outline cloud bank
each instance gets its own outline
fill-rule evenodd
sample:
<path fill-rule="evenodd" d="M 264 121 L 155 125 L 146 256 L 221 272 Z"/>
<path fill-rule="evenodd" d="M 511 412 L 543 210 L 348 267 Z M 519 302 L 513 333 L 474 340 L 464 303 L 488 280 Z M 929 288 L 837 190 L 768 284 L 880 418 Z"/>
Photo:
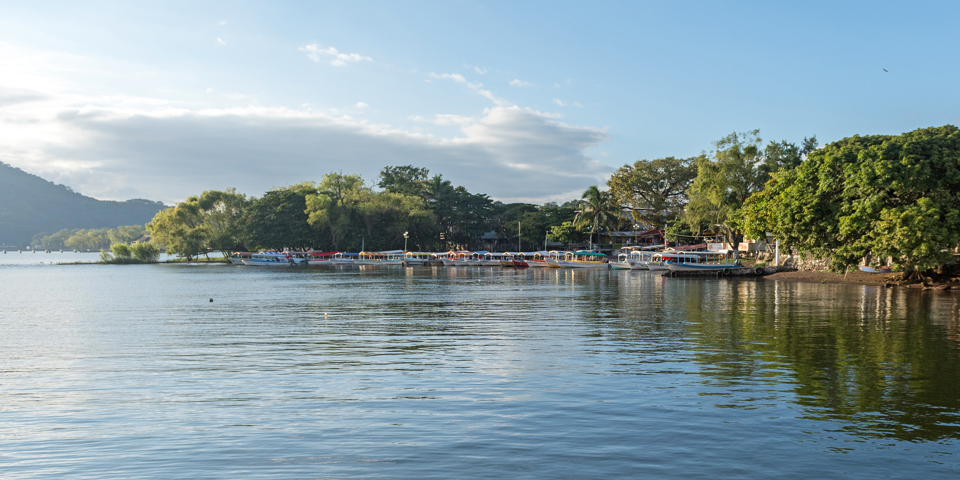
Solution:
<path fill-rule="evenodd" d="M 372 184 L 383 166 L 410 164 L 425 167 L 477 193 L 486 193 L 500 200 L 536 202 L 571 199 L 609 173 L 610 167 L 586 157 L 583 151 L 607 140 L 608 134 L 600 129 L 565 124 L 548 114 L 516 106 L 488 108 L 479 116 L 436 115 L 430 122 L 459 126 L 459 134 L 447 139 L 316 111 L 254 107 L 223 109 L 86 107 L 61 110 L 52 121 L 58 129 L 71 132 L 72 142 L 35 144 L 29 156 L 40 165 L 23 165 L 23 158 L 2 160 L 34 172 L 32 166 L 83 193 L 97 197 L 121 199 L 139 197 L 173 202 L 205 190 L 233 187 L 257 197 L 270 188 L 319 178 L 332 171 L 359 173 Z M 28 100 L 36 97 L 22 92 L 6 98 Z"/>
<path fill-rule="evenodd" d="M 584 153 L 609 139 L 605 129 L 564 123 L 560 115 L 516 106 L 458 74 L 428 74 L 427 80 L 452 82 L 491 100 L 492 106 L 472 114 L 439 113 L 409 116 L 410 127 L 376 123 L 364 117 L 375 110 L 362 101 L 340 109 L 241 106 L 229 108 L 205 108 L 194 103 L 161 98 L 83 94 L 68 80 L 70 68 L 61 76 L 53 75 L 63 63 L 87 64 L 87 58 L 29 53 L 0 57 L 0 117 L 4 135 L 0 135 L 0 160 L 99 199 L 147 198 L 172 203 L 205 190 L 231 188 L 258 197 L 270 188 L 319 179 L 328 172 L 359 173 L 372 185 L 383 166 L 409 164 L 424 167 L 476 193 L 486 193 L 501 201 L 564 201 L 578 197 L 587 186 L 602 183 L 613 169 Z M 369 59 L 318 46 L 305 50 L 319 59 L 348 62 L 339 55 L 364 61 Z M 249 96 L 220 94 L 234 103 L 251 103 Z M 206 87 L 206 96 L 215 90 Z"/>

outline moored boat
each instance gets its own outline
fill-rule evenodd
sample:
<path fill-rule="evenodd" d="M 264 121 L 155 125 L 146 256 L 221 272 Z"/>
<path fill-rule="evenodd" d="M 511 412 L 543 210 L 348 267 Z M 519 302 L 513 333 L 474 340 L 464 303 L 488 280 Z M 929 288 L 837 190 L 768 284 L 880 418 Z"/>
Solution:
<path fill-rule="evenodd" d="M 401 265 L 403 252 L 402 250 L 395 250 L 391 251 L 371 252 L 360 252 L 354 264 L 359 265 L 385 266 L 389 265 L 393 265 L 397 266 Z"/>
<path fill-rule="evenodd" d="M 868 273 L 892 273 L 893 269 L 890 266 L 872 267 L 865 265 L 860 265 L 858 270 Z"/>
<path fill-rule="evenodd" d="M 335 265 L 355 265 L 355 259 L 350 256 L 354 254 L 339 252 L 332 256 L 330 260 L 330 264 Z"/>
<path fill-rule="evenodd" d="M 665 264 L 670 270 L 677 271 L 720 271 L 733 269 L 742 267 L 738 261 L 732 263 L 725 253 L 711 252 L 663 252 L 660 254 L 663 259 Z"/>
<path fill-rule="evenodd" d="M 481 262 L 481 266 L 501 266 L 500 261 L 503 255 L 502 253 L 488 252 L 483 255 Z"/>
<path fill-rule="evenodd" d="M 563 260 L 557 260 L 561 268 L 578 268 L 582 269 L 586 268 L 595 269 L 609 269 L 610 265 L 605 254 L 593 251 L 582 250 L 571 252 L 566 253 Z"/>
<path fill-rule="evenodd" d="M 242 260 L 243 264 L 247 266 L 290 266 L 296 263 L 294 259 L 287 253 L 283 252 L 262 252 L 260 253 L 252 254 L 247 258 Z"/>
<path fill-rule="evenodd" d="M 529 267 L 539 267 L 546 268 L 550 267 L 549 262 L 548 264 L 547 259 L 551 253 L 544 251 L 538 251 L 540 252 L 529 253 L 525 253 L 525 259 Z"/>
<path fill-rule="evenodd" d="M 307 252 L 307 264 L 310 266 L 329 266 L 334 264 L 331 261 L 334 255 L 341 252 Z"/>
<path fill-rule="evenodd" d="M 403 260 L 403 266 L 418 266 L 427 265 L 432 261 L 438 260 L 437 254 L 426 252 L 405 252 Z"/>
<path fill-rule="evenodd" d="M 236 265 L 243 265 L 243 259 L 249 259 L 253 253 L 249 252 L 234 252 L 228 260 L 231 264 Z"/>

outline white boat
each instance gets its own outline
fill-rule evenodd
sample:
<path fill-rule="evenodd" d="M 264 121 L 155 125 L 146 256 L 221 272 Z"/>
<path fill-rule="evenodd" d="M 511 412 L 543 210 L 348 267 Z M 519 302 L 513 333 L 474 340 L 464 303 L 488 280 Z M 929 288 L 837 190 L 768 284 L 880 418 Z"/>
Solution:
<path fill-rule="evenodd" d="M 501 266 L 500 262 L 503 255 L 502 253 L 488 252 L 483 255 L 481 262 L 481 266 Z"/>
<path fill-rule="evenodd" d="M 536 268 L 549 268 L 551 265 L 547 262 L 547 258 L 550 256 L 550 252 L 542 251 L 530 253 L 524 253 L 525 258 L 527 263 L 529 267 Z"/>
<path fill-rule="evenodd" d="M 664 265 L 669 269 L 675 271 L 720 271 L 741 268 L 739 262 L 731 262 L 725 253 L 711 252 L 663 252 L 659 255 L 662 257 Z"/>
<path fill-rule="evenodd" d="M 611 263 L 611 269 L 620 270 L 648 270 L 646 263 L 640 260 L 639 255 L 631 253 L 632 254 L 619 254 L 617 263 Z"/>
<path fill-rule="evenodd" d="M 481 265 L 480 260 L 480 255 L 478 252 L 464 251 L 449 251 L 446 255 L 440 259 L 445 266 L 477 266 Z"/>
<path fill-rule="evenodd" d="M 426 265 L 430 262 L 438 259 L 437 254 L 426 252 L 405 252 L 403 260 L 403 265 L 408 266 L 417 266 Z"/>
<path fill-rule="evenodd" d="M 544 261 L 546 262 L 548 267 L 553 268 L 561 268 L 560 262 L 564 259 L 566 254 L 570 252 L 562 251 L 548 251 L 548 256 L 544 257 Z"/>
<path fill-rule="evenodd" d="M 234 252 L 228 260 L 230 264 L 237 265 L 243 265 L 243 259 L 249 259 L 253 253 L 247 252 Z"/>
<path fill-rule="evenodd" d="M 374 265 L 385 266 L 389 265 L 400 266 L 403 260 L 403 250 L 395 250 L 393 251 L 369 252 L 360 252 L 354 264 L 359 265 Z"/>
<path fill-rule="evenodd" d="M 667 261 L 666 263 L 669 269 L 675 271 L 720 271 L 729 270 L 742 267 L 740 265 L 732 264 L 704 264 L 686 263 Z"/>
<path fill-rule="evenodd" d="M 307 264 L 310 266 L 329 266 L 334 265 L 331 261 L 334 255 L 341 252 L 307 252 Z"/>
<path fill-rule="evenodd" d="M 557 261 L 561 268 L 596 269 L 610 269 L 610 264 L 608 263 L 606 255 L 598 252 L 581 250 L 574 252 L 567 252 L 562 260 Z"/>
<path fill-rule="evenodd" d="M 246 259 L 242 260 L 243 264 L 249 266 L 290 266 L 296 263 L 294 259 L 289 254 L 282 252 L 262 252 L 260 253 L 252 254 Z"/>
<path fill-rule="evenodd" d="M 330 264 L 335 265 L 355 265 L 355 260 L 349 256 L 345 256 L 344 252 L 339 252 L 330 257 Z M 346 254 L 347 255 L 351 254 Z"/>

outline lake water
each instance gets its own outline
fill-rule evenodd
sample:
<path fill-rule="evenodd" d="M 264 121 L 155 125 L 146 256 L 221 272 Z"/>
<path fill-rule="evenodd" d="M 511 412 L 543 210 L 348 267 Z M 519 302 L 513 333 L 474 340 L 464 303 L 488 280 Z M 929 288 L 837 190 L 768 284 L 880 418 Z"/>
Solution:
<path fill-rule="evenodd" d="M 0 264 L 0 478 L 627 478 L 957 478 L 960 458 L 960 295 L 947 292 L 729 279 L 668 279 L 649 272 L 457 267 L 309 269 L 202 265 L 59 266 L 14 260 L 8 252 Z"/>

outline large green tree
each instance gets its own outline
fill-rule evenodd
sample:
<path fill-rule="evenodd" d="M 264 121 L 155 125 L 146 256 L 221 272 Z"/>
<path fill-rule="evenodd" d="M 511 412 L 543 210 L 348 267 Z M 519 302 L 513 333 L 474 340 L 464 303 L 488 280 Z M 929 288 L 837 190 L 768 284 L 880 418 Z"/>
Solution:
<path fill-rule="evenodd" d="M 387 166 L 383 168 L 379 174 L 379 181 L 377 186 L 389 192 L 422 197 L 429 178 L 429 169 L 407 165 L 401 166 Z"/>
<path fill-rule="evenodd" d="M 616 171 L 607 182 L 611 195 L 620 206 L 631 211 L 635 219 L 660 228 L 682 213 L 687 201 L 687 191 L 697 175 L 696 158 L 682 159 L 666 157 L 653 160 L 640 160 L 631 165 L 625 165 Z"/>
<path fill-rule="evenodd" d="M 249 247 L 257 249 L 276 249 L 289 248 L 301 250 L 313 248 L 322 244 L 319 231 L 309 224 L 306 209 L 306 196 L 317 194 L 317 186 L 309 181 L 291 186 L 276 188 L 269 191 L 262 197 L 253 201 L 246 210 L 243 219 L 245 244 Z"/>
<path fill-rule="evenodd" d="M 747 133 L 733 133 L 716 142 L 712 156 L 702 156 L 697 159 L 697 177 L 688 191 L 689 201 L 684 216 L 685 220 L 691 225 L 701 225 L 719 233 L 724 233 L 730 243 L 736 243 L 734 227 L 731 222 L 733 215 L 750 195 L 762 189 L 770 174 L 762 167 L 761 142 L 758 129 Z"/>
<path fill-rule="evenodd" d="M 151 234 L 152 241 L 167 248 L 167 252 L 180 254 L 190 258 L 209 249 L 220 251 L 224 257 L 228 257 L 233 250 L 240 247 L 243 230 L 241 220 L 249 203 L 245 195 L 236 193 L 235 188 L 222 191 L 211 190 L 203 192 L 200 196 L 191 196 L 173 208 L 159 212 L 147 226 Z M 129 231 L 110 236 L 114 241 L 124 243 L 140 237 L 129 238 L 137 233 Z"/>
<path fill-rule="evenodd" d="M 345 175 L 338 173 L 325 174 L 318 187 L 318 193 L 307 195 L 305 201 L 309 224 L 318 230 L 330 232 L 330 244 L 333 250 L 340 250 L 345 238 L 350 238 L 360 227 L 359 209 L 361 204 L 365 203 L 372 194 L 359 175 Z"/>
<path fill-rule="evenodd" d="M 774 233 L 788 248 L 832 259 L 831 268 L 841 270 L 855 266 L 865 258 L 873 258 L 882 263 L 888 258 L 909 270 L 924 270 L 936 267 L 949 259 L 951 249 L 957 246 L 960 234 L 960 132 L 956 126 L 949 126 L 926 128 L 895 136 L 857 136 L 846 138 L 814 151 L 794 170 L 782 171 L 746 204 L 740 215 L 747 234 L 759 235 L 767 231 Z"/>
<path fill-rule="evenodd" d="M 206 247 L 219 251 L 225 258 L 242 245 L 243 230 L 242 221 L 244 213 L 251 202 L 244 194 L 237 193 L 234 187 L 223 191 L 213 190 L 205 191 L 198 197 L 190 197 L 197 202 L 204 223 L 207 227 Z"/>
<path fill-rule="evenodd" d="M 205 250 L 205 242 L 208 236 L 208 228 L 203 221 L 201 211 L 196 201 L 186 201 L 178 204 L 174 207 L 158 212 L 146 227 L 151 236 L 151 242 L 166 249 L 167 253 L 183 255 L 190 261 Z"/>

